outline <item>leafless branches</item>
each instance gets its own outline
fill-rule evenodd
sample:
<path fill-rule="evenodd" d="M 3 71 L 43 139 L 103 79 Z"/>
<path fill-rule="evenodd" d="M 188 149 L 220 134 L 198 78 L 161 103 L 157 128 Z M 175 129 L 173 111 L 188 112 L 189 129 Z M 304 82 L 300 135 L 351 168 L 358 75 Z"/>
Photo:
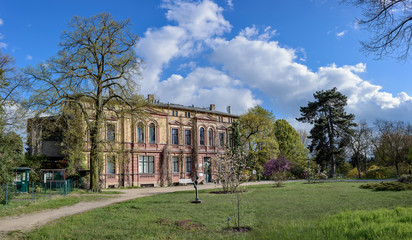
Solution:
<path fill-rule="evenodd" d="M 409 56 L 409 51 L 411 46 L 412 34 L 412 4 L 411 0 L 349 0 L 347 1 L 357 6 L 362 6 L 364 18 L 358 22 L 373 34 L 368 41 L 362 42 L 363 49 L 376 55 L 379 59 L 385 56 L 394 56 L 400 59 L 407 59 Z"/>

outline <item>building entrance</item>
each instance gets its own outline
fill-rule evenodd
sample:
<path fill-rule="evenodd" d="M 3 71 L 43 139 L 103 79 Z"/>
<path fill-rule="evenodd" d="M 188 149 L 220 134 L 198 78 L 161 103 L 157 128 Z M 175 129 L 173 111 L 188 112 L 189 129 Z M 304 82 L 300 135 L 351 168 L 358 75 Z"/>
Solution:
<path fill-rule="evenodd" d="M 204 162 L 203 160 L 204 168 L 204 181 L 207 182 L 211 182 L 211 168 L 210 157 L 204 157 Z"/>

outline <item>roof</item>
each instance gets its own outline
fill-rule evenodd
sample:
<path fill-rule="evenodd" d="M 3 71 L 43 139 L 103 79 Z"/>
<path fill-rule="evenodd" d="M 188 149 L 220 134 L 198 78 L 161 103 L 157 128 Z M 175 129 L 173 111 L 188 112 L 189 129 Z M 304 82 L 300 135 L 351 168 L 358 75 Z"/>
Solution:
<path fill-rule="evenodd" d="M 14 168 L 14 170 L 31 170 L 31 168 L 27 167 L 18 167 Z"/>
<path fill-rule="evenodd" d="M 209 108 L 205 107 L 204 108 L 192 106 L 186 106 L 178 104 L 168 103 L 155 102 L 150 104 L 155 107 L 166 108 L 170 108 L 182 110 L 192 111 L 206 113 L 223 115 L 224 116 L 236 118 L 240 118 L 238 117 L 240 116 L 232 114 L 218 111 L 214 110 L 210 110 Z"/>

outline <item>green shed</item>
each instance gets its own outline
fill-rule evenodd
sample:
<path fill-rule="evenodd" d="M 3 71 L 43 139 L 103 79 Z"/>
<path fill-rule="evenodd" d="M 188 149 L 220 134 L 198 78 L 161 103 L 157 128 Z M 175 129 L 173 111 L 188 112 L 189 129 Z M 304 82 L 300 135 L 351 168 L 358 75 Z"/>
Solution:
<path fill-rule="evenodd" d="M 25 167 L 17 167 L 19 168 L 15 168 L 14 171 L 16 175 L 15 176 L 14 184 L 19 192 L 26 193 L 28 192 L 29 186 L 30 176 L 30 172 L 31 168 Z"/>

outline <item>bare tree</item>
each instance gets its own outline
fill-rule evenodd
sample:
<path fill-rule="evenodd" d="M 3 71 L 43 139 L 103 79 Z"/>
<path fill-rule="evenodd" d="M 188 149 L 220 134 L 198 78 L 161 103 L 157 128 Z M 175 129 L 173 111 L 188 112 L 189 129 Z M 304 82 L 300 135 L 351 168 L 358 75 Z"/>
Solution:
<path fill-rule="evenodd" d="M 400 167 L 402 163 L 409 163 L 407 156 L 409 149 L 412 145 L 412 126 L 401 121 L 389 121 L 377 120 L 375 123 L 377 133 L 374 140 L 374 150 L 376 159 L 382 163 L 387 165 L 394 166 L 396 169 L 398 177 L 400 174 Z"/>
<path fill-rule="evenodd" d="M 15 128 L 21 128 L 24 123 L 21 121 L 26 111 L 22 108 L 20 103 L 23 98 L 22 96 L 25 92 L 29 85 L 29 81 L 15 68 L 14 64 L 14 60 L 11 56 L 4 54 L 3 55 L 0 50 L 0 108 L 2 108 L 4 112 L 1 117 L 5 125 L 6 129 Z"/>
<path fill-rule="evenodd" d="M 302 143 L 305 147 L 309 147 L 308 146 L 310 143 L 309 134 L 306 129 L 300 129 L 298 130 L 297 130 L 299 134 L 300 139 Z"/>
<path fill-rule="evenodd" d="M 56 56 L 52 57 L 44 63 L 39 64 L 36 68 L 30 67 L 26 68 L 25 72 L 34 83 L 35 89 L 29 103 L 33 109 L 38 110 L 38 114 L 55 114 L 61 112 L 67 103 L 75 104 L 80 108 L 83 118 L 90 133 L 91 148 L 90 153 L 90 186 L 92 191 L 99 191 L 99 169 L 103 166 L 100 152 L 105 139 L 102 134 L 107 112 L 106 109 L 134 114 L 138 114 L 142 107 L 142 100 L 136 93 L 137 89 L 134 78 L 139 72 L 140 61 L 136 56 L 133 48 L 137 41 L 137 36 L 133 35 L 129 29 L 130 25 L 129 20 L 117 21 L 108 13 L 102 13 L 88 18 L 74 16 L 69 25 L 72 31 L 64 31 L 62 35 L 61 49 Z"/>
<path fill-rule="evenodd" d="M 390 56 L 395 56 L 401 59 L 407 59 L 409 56 L 409 51 L 411 46 L 412 34 L 412 2 L 409 0 L 345 0 L 356 6 L 362 7 L 363 11 L 364 19 L 358 21 L 360 24 L 365 26 L 372 34 L 371 38 L 367 41 L 362 43 L 363 49 L 374 54 L 379 58 L 381 58 L 385 55 Z"/>
<path fill-rule="evenodd" d="M 218 155 L 211 159 L 213 168 L 212 171 L 214 172 L 216 180 L 219 181 L 222 186 L 225 193 L 236 193 L 237 189 L 241 183 L 247 180 L 247 176 L 244 176 L 244 172 L 247 168 L 247 154 L 243 152 L 240 148 L 235 149 L 227 149 L 224 154 Z"/>
<path fill-rule="evenodd" d="M 367 122 L 361 121 L 358 126 L 350 137 L 349 151 L 351 155 L 351 159 L 353 163 L 357 167 L 358 173 L 359 178 L 361 178 L 361 174 L 362 170 L 366 172 L 367 166 L 366 165 L 367 158 L 370 153 L 371 145 L 372 130 L 368 127 Z"/>

